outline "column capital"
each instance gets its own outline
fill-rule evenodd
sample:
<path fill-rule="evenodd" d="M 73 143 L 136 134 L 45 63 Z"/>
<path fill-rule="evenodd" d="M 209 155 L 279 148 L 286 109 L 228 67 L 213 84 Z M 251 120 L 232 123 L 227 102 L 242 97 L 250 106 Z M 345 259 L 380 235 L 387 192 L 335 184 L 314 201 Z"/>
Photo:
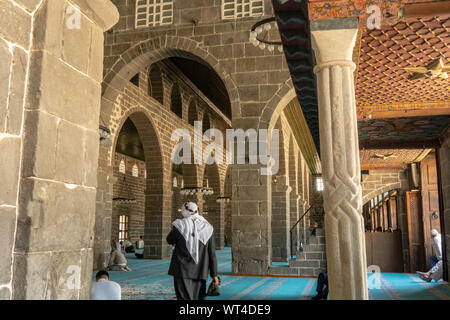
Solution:
<path fill-rule="evenodd" d="M 352 63 L 354 68 L 352 60 L 353 49 L 355 45 L 358 31 L 358 23 L 357 19 L 352 18 L 350 19 L 328 19 L 313 21 L 311 24 L 312 46 L 314 51 L 318 67 L 319 67 L 323 64 L 329 64 L 333 65 L 338 64 L 347 64 Z"/>

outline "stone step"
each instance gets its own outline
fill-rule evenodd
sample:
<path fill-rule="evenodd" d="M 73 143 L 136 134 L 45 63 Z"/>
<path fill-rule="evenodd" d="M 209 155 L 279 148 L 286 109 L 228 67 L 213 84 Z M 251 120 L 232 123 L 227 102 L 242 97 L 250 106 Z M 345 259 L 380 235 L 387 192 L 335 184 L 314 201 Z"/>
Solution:
<path fill-rule="evenodd" d="M 318 260 L 296 260 L 294 261 L 290 261 L 289 263 L 289 267 L 296 268 L 316 268 L 320 267 L 320 261 Z"/>
<path fill-rule="evenodd" d="M 308 244 L 325 244 L 325 237 L 323 236 L 310 236 L 308 240 Z"/>
<path fill-rule="evenodd" d="M 305 246 L 304 245 L 303 252 L 306 253 L 314 253 L 312 252 L 319 253 L 324 252 L 326 251 L 326 247 L 325 244 L 310 244 Z"/>
<path fill-rule="evenodd" d="M 323 236 L 323 237 L 325 236 L 325 232 L 324 228 L 316 228 L 316 232 L 315 235 L 318 236 Z"/>

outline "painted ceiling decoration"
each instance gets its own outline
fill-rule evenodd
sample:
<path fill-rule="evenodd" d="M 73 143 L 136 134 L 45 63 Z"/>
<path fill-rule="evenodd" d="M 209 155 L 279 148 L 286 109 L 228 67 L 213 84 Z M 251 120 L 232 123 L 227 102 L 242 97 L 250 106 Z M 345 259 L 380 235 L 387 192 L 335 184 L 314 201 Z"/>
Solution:
<path fill-rule="evenodd" d="M 432 149 L 420 148 L 422 149 L 398 149 L 394 150 L 390 149 L 368 149 L 360 150 L 360 154 L 361 170 L 365 170 L 386 168 L 391 167 L 402 168 L 406 168 L 407 165 L 414 162 L 420 162 L 425 156 L 429 154 Z"/>
<path fill-rule="evenodd" d="M 300 108 L 311 134 L 317 153 L 320 154 L 320 147 L 318 117 L 318 108 L 316 83 L 315 76 L 313 72 L 314 61 L 311 43 L 308 13 L 308 5 L 307 1 L 286 1 L 272 0 L 274 10 L 286 59 L 291 75 L 292 80 L 295 88 Z"/>
<path fill-rule="evenodd" d="M 303 156 L 312 174 L 317 175 L 321 175 L 321 171 L 322 172 L 320 159 L 318 154 L 311 134 L 308 128 L 308 126 L 297 98 L 294 98 L 285 108 L 283 111 L 286 118 L 295 138 Z"/>
<path fill-rule="evenodd" d="M 450 72 L 450 65 L 444 65 L 442 58 L 440 58 L 428 64 L 426 67 L 415 67 L 403 68 L 409 72 L 414 73 L 407 78 L 410 80 L 414 80 L 426 77 L 434 78 L 438 77 L 444 79 L 448 79 L 448 75 L 447 72 Z"/>
<path fill-rule="evenodd" d="M 393 111 L 409 109 L 427 109 L 431 106 L 441 108 L 450 108 L 450 100 L 449 79 L 422 77 L 416 81 L 410 81 L 411 72 L 406 71 L 411 68 L 430 66 L 441 58 L 443 65 L 450 65 L 450 16 L 443 18 L 435 17 L 423 19 L 417 18 L 398 23 L 392 26 L 386 26 L 378 30 L 365 30 L 362 35 L 357 70 L 355 74 L 355 89 L 357 108 L 360 116 L 364 114 L 369 115 L 373 111 Z M 388 110 L 394 104 L 398 105 L 398 109 Z"/>
<path fill-rule="evenodd" d="M 444 76 L 450 61 L 450 1 L 408 0 L 382 0 L 378 1 L 352 0 L 272 0 L 273 6 L 284 51 L 298 99 L 300 110 L 307 124 L 318 153 L 320 153 L 316 80 L 312 70 L 315 63 L 310 41 L 310 31 L 309 24 L 311 20 L 355 17 L 359 17 L 359 34 L 354 50 L 353 59 L 357 67 L 355 71 L 355 90 L 357 109 L 360 148 L 379 150 L 383 148 L 406 149 L 419 149 L 439 147 L 439 138 L 449 125 L 450 111 L 450 99 L 449 80 Z M 373 5 L 377 5 L 380 10 L 381 18 L 381 28 L 369 30 L 367 22 L 373 12 Z M 394 152 L 378 153 L 383 156 L 377 160 L 396 162 L 400 160 Z M 426 76 L 414 76 L 415 80 L 410 79 L 413 70 Z M 294 106 L 290 104 L 289 111 L 285 112 L 288 119 L 288 113 L 295 114 Z"/>
<path fill-rule="evenodd" d="M 429 146 L 435 146 L 439 139 L 450 123 L 450 115 L 445 116 L 417 117 L 390 118 L 384 119 L 376 119 L 358 122 L 358 129 L 360 144 L 360 149 L 369 146 L 373 147 L 387 145 L 383 142 L 392 141 L 390 142 L 403 141 L 405 147 L 419 144 L 423 144 L 424 147 Z"/>

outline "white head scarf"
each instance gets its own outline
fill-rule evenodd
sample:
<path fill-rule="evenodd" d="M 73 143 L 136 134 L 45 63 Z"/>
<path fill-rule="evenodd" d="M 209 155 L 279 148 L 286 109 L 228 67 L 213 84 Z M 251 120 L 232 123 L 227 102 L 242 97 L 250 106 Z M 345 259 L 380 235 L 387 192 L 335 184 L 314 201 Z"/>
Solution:
<path fill-rule="evenodd" d="M 188 250 L 192 257 L 195 263 L 198 264 L 198 254 L 199 240 L 205 245 L 209 240 L 213 232 L 213 228 L 211 224 L 203 217 L 198 214 L 198 206 L 192 202 L 188 202 L 184 203 L 181 209 L 184 218 L 175 220 L 172 224 L 183 236 L 186 241 L 186 245 Z"/>

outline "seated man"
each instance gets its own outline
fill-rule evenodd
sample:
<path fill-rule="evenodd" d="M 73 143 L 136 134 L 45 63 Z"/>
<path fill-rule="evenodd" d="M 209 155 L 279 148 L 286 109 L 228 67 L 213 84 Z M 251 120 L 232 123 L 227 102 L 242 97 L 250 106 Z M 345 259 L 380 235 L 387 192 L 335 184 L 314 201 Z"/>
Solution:
<path fill-rule="evenodd" d="M 135 251 L 134 245 L 130 242 L 131 241 L 126 240 L 124 241 L 123 242 L 124 252 L 127 253 L 134 253 Z"/>
<path fill-rule="evenodd" d="M 429 282 L 431 282 L 431 280 L 435 280 L 435 282 L 437 282 L 441 279 L 443 278 L 443 264 L 442 260 L 440 260 L 427 272 L 421 272 L 417 271 L 417 272 L 422 280 Z"/>
<path fill-rule="evenodd" d="M 96 282 L 92 286 L 92 297 L 91 295 L 92 300 L 121 300 L 121 288 L 119 284 L 115 282 L 109 280 L 109 275 L 107 271 L 101 270 L 96 275 Z"/>
<path fill-rule="evenodd" d="M 136 240 L 136 249 L 143 249 L 144 247 L 144 245 L 143 236 L 140 236 L 140 238 L 137 242 Z"/>
<path fill-rule="evenodd" d="M 326 273 L 320 273 L 318 277 L 317 288 L 316 287 L 317 295 L 312 298 L 312 300 L 322 300 L 320 299 L 326 300 L 328 295 L 328 277 Z M 325 288 L 324 290 L 324 286 L 326 286 Z"/>
<path fill-rule="evenodd" d="M 430 257 L 429 264 L 430 262 L 430 268 L 433 268 L 438 262 L 438 261 L 442 259 L 442 253 L 441 234 L 435 229 L 431 229 L 431 234 L 433 238 L 433 247 L 434 255 Z"/>
<path fill-rule="evenodd" d="M 113 248 L 111 254 L 108 264 L 108 270 L 113 271 L 131 271 L 131 269 L 127 267 L 127 260 L 126 258 L 121 251 L 117 250 L 117 248 Z"/>
<path fill-rule="evenodd" d="M 433 244 L 433 249 L 435 256 L 430 257 L 430 263 L 431 269 L 427 272 L 421 272 L 417 271 L 417 272 L 422 280 L 429 282 L 433 279 L 437 282 L 443 277 L 442 251 L 441 240 L 441 236 L 436 229 L 432 229 L 431 234 L 433 238 L 434 243 Z"/>

